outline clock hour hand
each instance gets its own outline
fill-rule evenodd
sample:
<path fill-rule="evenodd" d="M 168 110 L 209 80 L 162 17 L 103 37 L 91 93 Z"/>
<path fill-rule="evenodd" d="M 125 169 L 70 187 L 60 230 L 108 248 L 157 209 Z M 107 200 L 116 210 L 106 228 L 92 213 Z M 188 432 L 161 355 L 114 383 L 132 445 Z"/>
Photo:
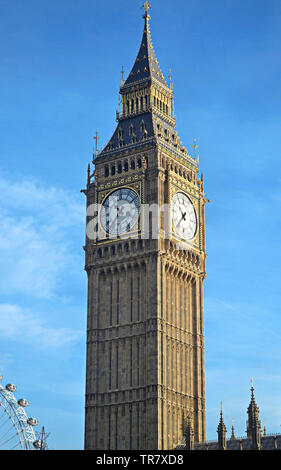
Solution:
<path fill-rule="evenodd" d="M 184 214 L 183 212 L 180 207 L 181 214 L 182 212 L 182 217 L 181 218 L 176 226 L 177 229 L 182 220 L 184 220 L 185 222 L 186 212 Z"/>

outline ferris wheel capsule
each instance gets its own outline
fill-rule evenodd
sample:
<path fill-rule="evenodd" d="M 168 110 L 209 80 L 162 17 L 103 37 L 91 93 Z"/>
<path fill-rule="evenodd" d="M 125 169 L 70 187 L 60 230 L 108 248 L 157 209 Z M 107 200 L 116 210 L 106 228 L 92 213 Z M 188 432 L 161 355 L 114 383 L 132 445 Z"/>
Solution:
<path fill-rule="evenodd" d="M 37 449 L 44 449 L 45 445 L 43 441 L 41 440 L 37 440 L 33 442 L 34 447 Z"/>
<path fill-rule="evenodd" d="M 6 387 L 7 390 L 11 392 L 15 392 L 17 389 L 17 387 L 13 384 L 7 384 Z"/>
<path fill-rule="evenodd" d="M 4 386 L 0 385 L 0 420 L 4 416 L 8 416 L 8 421 L 1 420 L 0 431 L 0 450 L 5 449 L 11 446 L 11 449 L 20 448 L 23 450 L 35 450 L 33 443 L 35 440 L 40 438 L 36 436 L 32 425 L 37 425 L 37 420 L 31 417 L 28 424 L 29 419 L 24 408 L 30 404 L 25 398 L 17 399 L 14 394 L 17 389 L 16 385 L 9 383 Z M 10 437 L 11 429 L 14 433 Z M 46 448 L 41 445 L 42 450 Z M 7 440 L 8 433 L 9 435 Z"/>
<path fill-rule="evenodd" d="M 19 399 L 18 402 L 18 403 L 21 407 L 25 407 L 29 406 L 29 402 L 25 399 L 21 398 L 23 399 Z"/>
<path fill-rule="evenodd" d="M 38 420 L 34 418 L 28 418 L 27 423 L 31 426 L 37 426 L 38 424 Z"/>

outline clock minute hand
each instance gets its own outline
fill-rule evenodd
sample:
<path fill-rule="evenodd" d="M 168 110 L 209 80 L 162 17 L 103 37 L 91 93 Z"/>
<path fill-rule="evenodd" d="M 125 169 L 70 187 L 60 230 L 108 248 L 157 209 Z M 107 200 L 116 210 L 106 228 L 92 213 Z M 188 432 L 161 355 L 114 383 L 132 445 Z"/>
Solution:
<path fill-rule="evenodd" d="M 109 228 L 111 229 L 113 225 L 114 225 L 117 220 L 119 216 L 119 207 L 117 207 L 116 210 L 117 210 L 117 214 L 115 218 L 114 219 L 110 221 Z"/>

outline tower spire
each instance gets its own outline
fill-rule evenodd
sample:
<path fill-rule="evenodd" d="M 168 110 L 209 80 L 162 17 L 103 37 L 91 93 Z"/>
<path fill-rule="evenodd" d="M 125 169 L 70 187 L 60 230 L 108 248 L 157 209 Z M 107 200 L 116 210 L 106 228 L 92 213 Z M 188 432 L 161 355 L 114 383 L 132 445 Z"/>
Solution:
<path fill-rule="evenodd" d="M 150 18 L 149 11 L 151 8 L 150 4 L 146 1 L 142 7 L 144 10 L 143 19 L 144 17 L 144 28 L 140 48 L 133 67 L 124 85 L 125 88 L 133 84 L 138 84 L 147 80 L 152 81 L 156 80 L 160 85 L 164 85 L 166 89 L 169 89 L 167 84 L 162 73 L 157 59 L 153 47 L 151 37 L 149 21 Z"/>

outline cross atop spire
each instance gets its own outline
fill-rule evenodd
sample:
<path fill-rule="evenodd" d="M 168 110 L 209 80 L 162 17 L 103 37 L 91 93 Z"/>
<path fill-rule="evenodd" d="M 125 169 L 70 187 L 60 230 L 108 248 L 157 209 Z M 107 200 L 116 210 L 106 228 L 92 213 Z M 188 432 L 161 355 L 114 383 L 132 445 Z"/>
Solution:
<path fill-rule="evenodd" d="M 149 5 L 148 1 L 145 1 L 145 2 L 142 7 L 145 11 L 144 16 L 142 17 L 146 18 L 150 18 L 149 11 L 151 8 L 150 3 Z"/>

